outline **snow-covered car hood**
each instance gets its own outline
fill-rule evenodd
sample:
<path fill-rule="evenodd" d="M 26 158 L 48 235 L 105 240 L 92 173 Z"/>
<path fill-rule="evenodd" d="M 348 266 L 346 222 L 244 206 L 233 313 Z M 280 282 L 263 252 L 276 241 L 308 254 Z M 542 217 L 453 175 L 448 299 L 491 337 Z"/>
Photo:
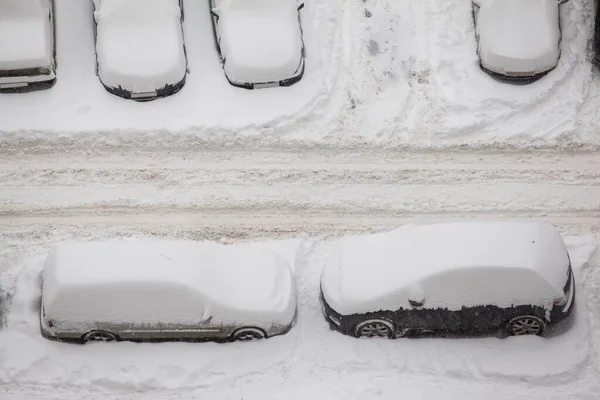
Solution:
<path fill-rule="evenodd" d="M 53 35 L 50 19 L 50 13 L 51 5 L 49 0 L 1 0 L 0 5 L 0 70 L 8 70 L 44 67 L 50 67 L 52 63 L 53 53 L 52 43 Z"/>
<path fill-rule="evenodd" d="M 176 307 L 178 315 L 166 316 L 164 322 L 177 318 L 177 322 L 200 320 L 199 309 L 204 319 L 212 317 L 214 322 L 235 322 L 241 319 L 272 323 L 289 324 L 293 317 L 296 305 L 295 284 L 289 264 L 276 254 L 264 249 L 185 241 L 155 240 L 129 240 L 125 241 L 63 242 L 50 251 L 44 270 L 43 298 L 48 317 L 69 320 L 86 320 L 93 316 L 102 316 L 118 323 L 121 314 L 130 321 L 157 313 L 163 306 L 160 299 L 173 293 L 182 294 L 181 307 Z M 145 299 L 132 310 L 118 304 L 133 304 L 141 298 Z M 156 307 L 151 307 L 156 301 L 160 301 Z M 75 308 L 69 304 L 79 304 Z M 102 303 L 96 299 L 105 299 Z"/>
<path fill-rule="evenodd" d="M 181 24 L 181 12 L 178 0 L 129 0 L 125 2 L 117 0 L 95 0 L 97 29 L 96 49 L 98 57 L 98 69 L 100 78 L 104 85 L 115 88 L 120 88 L 133 93 L 151 92 L 169 85 L 175 85 L 184 79 L 186 71 L 186 63 L 183 34 Z"/>
<path fill-rule="evenodd" d="M 511 280 L 495 283 L 505 289 L 498 292 L 499 296 L 484 293 L 480 296 L 470 295 L 456 302 L 446 300 L 458 296 L 440 295 L 444 290 L 453 291 L 469 287 L 468 283 L 457 281 L 455 272 L 464 267 L 479 272 L 479 277 L 502 276 L 502 270 L 506 271 L 508 276 L 538 276 L 548 284 L 541 285 L 538 292 L 526 294 L 527 300 L 545 302 L 549 293 L 559 296 L 566 281 L 569 262 L 567 250 L 558 231 L 550 225 L 526 223 L 472 223 L 421 225 L 406 225 L 391 232 L 345 238 L 336 243 L 322 272 L 321 285 L 323 294 L 330 307 L 342 314 L 353 314 L 408 306 L 408 298 L 425 280 L 438 276 L 446 279 L 441 290 L 427 293 L 428 298 L 435 300 L 438 306 L 451 309 L 477 305 L 494 304 L 501 306 L 511 306 L 514 299 L 510 290 Z M 486 289 L 483 287 L 464 289 L 470 293 Z"/>
<path fill-rule="evenodd" d="M 519 73 L 539 74 L 555 67 L 558 61 L 560 53 L 559 47 L 560 39 L 559 16 L 559 8 L 557 0 L 480 0 L 481 5 L 477 17 L 477 27 L 479 56 L 484 67 L 494 72 L 502 74 Z"/>
<path fill-rule="evenodd" d="M 266 0 L 243 1 L 239 0 L 224 0 L 219 3 L 218 12 L 219 18 L 218 27 L 221 40 L 220 45 L 224 60 L 224 68 L 229 80 L 239 83 L 253 83 L 276 82 L 294 77 L 301 65 L 303 44 L 300 23 L 298 17 L 297 3 L 293 0 L 278 1 Z"/>

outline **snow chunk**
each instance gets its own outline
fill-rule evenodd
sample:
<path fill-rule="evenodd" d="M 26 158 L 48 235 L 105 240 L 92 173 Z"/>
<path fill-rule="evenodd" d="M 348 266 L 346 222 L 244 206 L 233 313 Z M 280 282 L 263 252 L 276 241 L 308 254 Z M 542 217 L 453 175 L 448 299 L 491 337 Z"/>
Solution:
<path fill-rule="evenodd" d="M 50 20 L 50 10 L 51 6 L 49 0 L 0 0 L 0 70 L 8 70 L 44 67 L 52 65 L 53 51 L 52 45 L 53 35 Z"/>
<path fill-rule="evenodd" d="M 43 274 L 43 299 L 46 318 L 77 323 L 95 322 L 172 323 L 196 323 L 211 317 L 214 323 L 239 322 L 240 318 L 269 323 L 289 324 L 294 317 L 296 302 L 293 275 L 286 261 L 275 254 L 259 248 L 181 241 L 159 240 L 134 240 L 128 241 L 69 242 L 60 244 L 49 252 Z"/>
<path fill-rule="evenodd" d="M 491 304 L 507 307 L 522 301 L 532 304 L 546 305 L 549 293 L 560 297 L 566 280 L 569 261 L 567 250 L 558 231 L 550 225 L 533 223 L 469 222 L 417 226 L 407 225 L 391 232 L 343 239 L 335 245 L 322 273 L 322 289 L 327 302 L 337 311 L 343 314 L 361 313 L 383 309 L 392 310 L 407 306 L 410 295 L 419 293 L 421 285 L 425 291 L 426 307 L 456 309 L 466 306 Z"/>
<path fill-rule="evenodd" d="M 302 35 L 298 13 L 298 3 L 294 0 L 221 0 L 218 4 L 216 11 L 219 16 L 217 27 L 219 32 L 221 52 L 223 56 L 225 73 L 230 80 L 237 83 L 254 83 L 275 82 L 295 77 L 301 65 L 303 44 Z"/>
<path fill-rule="evenodd" d="M 118 0 L 96 0 L 94 4 L 96 8 L 95 17 L 97 24 L 97 47 L 99 75 L 104 85 L 114 88 L 120 88 L 133 93 L 151 92 L 169 85 L 175 85 L 184 79 L 186 72 L 186 61 L 181 20 L 181 11 L 178 0 L 129 0 L 125 2 Z"/>
<path fill-rule="evenodd" d="M 477 23 L 477 33 L 479 37 L 479 53 L 483 66 L 491 71 L 504 74 L 509 73 L 528 73 L 537 74 L 554 68 L 557 64 L 560 53 L 559 48 L 560 37 L 559 18 L 559 8 L 557 0 L 486 0 L 481 2 Z"/>

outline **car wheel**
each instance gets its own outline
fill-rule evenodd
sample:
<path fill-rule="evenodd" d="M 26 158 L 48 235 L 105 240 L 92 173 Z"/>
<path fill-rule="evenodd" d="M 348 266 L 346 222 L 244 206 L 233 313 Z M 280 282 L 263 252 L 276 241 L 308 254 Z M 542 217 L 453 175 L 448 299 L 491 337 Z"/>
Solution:
<path fill-rule="evenodd" d="M 116 335 L 113 334 L 109 332 L 103 331 L 92 331 L 83 336 L 83 341 L 84 343 L 91 342 L 105 342 L 116 341 L 117 339 Z"/>
<path fill-rule="evenodd" d="M 236 331 L 232 336 L 233 341 L 249 341 L 262 339 L 266 338 L 266 334 L 262 329 L 256 328 L 243 328 Z"/>
<path fill-rule="evenodd" d="M 355 336 L 358 338 L 366 337 L 369 338 L 377 337 L 388 338 L 392 338 L 394 330 L 393 324 L 385 320 L 375 319 L 366 320 L 358 324 L 355 329 Z"/>
<path fill-rule="evenodd" d="M 543 320 L 537 317 L 528 315 L 514 318 L 509 321 L 507 325 L 507 333 L 512 336 L 531 335 L 536 335 L 541 336 L 544 331 L 546 326 Z"/>

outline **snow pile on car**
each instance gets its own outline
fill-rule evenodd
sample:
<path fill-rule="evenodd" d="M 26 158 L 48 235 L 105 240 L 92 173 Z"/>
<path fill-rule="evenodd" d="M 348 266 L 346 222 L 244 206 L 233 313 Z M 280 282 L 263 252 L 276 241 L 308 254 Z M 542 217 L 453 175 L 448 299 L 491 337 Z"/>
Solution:
<path fill-rule="evenodd" d="M 460 309 L 464 306 L 491 305 L 510 307 L 523 301 L 522 296 L 529 305 L 538 298 L 541 306 L 545 306 L 549 289 L 561 293 L 567 277 L 568 253 L 560 235 L 556 229 L 550 225 L 527 223 L 450 223 L 421 226 L 406 225 L 394 231 L 372 235 L 345 238 L 335 245 L 323 271 L 322 288 L 326 301 L 340 314 L 364 313 L 376 310 L 393 310 L 399 307 L 410 307 L 408 300 L 410 296 L 422 293 L 422 284 L 427 283 L 426 299 L 428 308 Z M 481 285 L 460 281 L 457 271 L 467 268 Z M 549 285 L 540 285 L 534 274 L 540 275 Z"/>
<path fill-rule="evenodd" d="M 186 63 L 183 34 L 181 24 L 181 11 L 178 0 L 129 0 L 125 2 L 118 0 L 95 0 L 97 29 L 96 49 L 98 61 L 98 72 L 104 85 L 113 88 L 119 88 L 134 93 L 151 92 L 178 83 L 184 79 L 186 71 Z"/>
<path fill-rule="evenodd" d="M 294 316 L 296 303 L 293 276 L 288 263 L 277 255 L 264 249 L 184 241 L 156 240 L 134 240 L 127 241 L 65 242 L 50 250 L 43 272 L 43 301 L 46 319 L 71 323 L 103 322 L 170 323 L 196 323 L 214 316 L 213 322 L 239 322 L 241 317 L 248 321 L 267 320 L 288 325 Z"/>
<path fill-rule="evenodd" d="M 293 77 L 301 64 L 303 47 L 302 36 L 298 14 L 298 3 L 294 0 L 223 0 L 217 3 L 215 12 L 219 15 L 218 24 L 221 51 L 224 59 L 224 69 L 229 80 L 236 83 L 253 83 L 276 82 Z"/>
<path fill-rule="evenodd" d="M 0 5 L 0 69 L 8 70 L 34 68 L 49 66 L 52 61 L 52 30 L 50 24 L 50 0 L 1 0 Z"/>

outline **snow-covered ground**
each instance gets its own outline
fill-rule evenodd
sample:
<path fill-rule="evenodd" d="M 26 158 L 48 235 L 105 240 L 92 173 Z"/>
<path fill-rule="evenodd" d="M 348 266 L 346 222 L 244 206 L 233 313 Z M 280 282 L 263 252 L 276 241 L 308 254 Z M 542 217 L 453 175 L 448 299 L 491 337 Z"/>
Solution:
<path fill-rule="evenodd" d="M 458 152 L 376 151 L 351 152 L 316 150 L 305 152 L 225 150 L 154 151 L 65 153 L 61 150 L 49 154 L 25 153 L 5 154 L 0 161 L 0 284 L 14 295 L 6 314 L 7 325 L 0 332 L 0 387 L 4 398 L 91 398 L 101 392 L 108 398 L 142 398 L 155 397 L 229 399 L 302 398 L 396 398 L 399 391 L 423 399 L 517 399 L 524 395 L 536 399 L 595 399 L 600 390 L 598 346 L 600 342 L 600 278 L 594 241 L 600 239 L 600 156 L 592 152 Z M 545 338 L 400 339 L 393 341 L 359 341 L 330 331 L 321 314 L 318 301 L 319 272 L 336 236 L 391 229 L 404 223 L 485 219 L 513 219 L 547 221 L 561 228 L 572 256 L 578 284 L 574 324 L 561 335 Z M 39 272 L 47 247 L 66 238 L 92 238 L 160 237 L 215 240 L 227 243 L 271 239 L 267 246 L 280 252 L 294 265 L 299 287 L 299 321 L 289 334 L 263 342 L 224 345 L 172 343 L 154 345 L 124 343 L 81 346 L 51 342 L 40 338 L 38 324 Z"/>
<path fill-rule="evenodd" d="M 594 248 L 600 234 L 600 75 L 589 61 L 593 28 L 593 1 L 573 0 L 561 7 L 562 55 L 558 67 L 542 80 L 527 86 L 505 85 L 486 76 L 478 67 L 469 0 L 307 0 L 302 14 L 307 54 L 305 78 L 293 87 L 248 91 L 228 85 L 215 48 L 207 1 L 184 0 L 186 45 L 190 71 L 185 87 L 175 96 L 148 103 L 125 101 L 107 93 L 96 77 L 91 1 L 56 0 L 58 83 L 50 91 L 0 96 L 0 296 L 10 293 L 0 334 L 0 398 L 9 399 L 157 398 L 260 399 L 396 399 L 400 394 L 417 399 L 597 399 L 600 392 L 600 259 Z M 572 253 L 578 286 L 576 311 L 572 326 L 561 335 L 547 338 L 490 338 L 360 341 L 329 331 L 318 305 L 318 276 L 335 237 L 392 229 L 405 223 L 488 219 L 542 220 L 559 226 Z M 145 344 L 117 343 L 76 346 L 42 340 L 37 323 L 40 268 L 46 248 L 61 239 L 164 237 L 232 242 L 263 240 L 293 262 L 299 286 L 300 315 L 296 327 L 286 336 L 255 343 L 211 344 Z"/>
<path fill-rule="evenodd" d="M 190 73 L 184 90 L 171 98 L 145 104 L 118 99 L 105 92 L 96 77 L 91 3 L 77 0 L 57 0 L 58 83 L 51 91 L 0 97 L 0 145 L 8 149 L 20 144 L 44 149 L 60 143 L 80 148 L 108 144 L 132 146 L 153 145 L 184 147 L 200 144 L 257 146 L 322 145 L 355 147 L 364 145 L 438 147 L 464 145 L 489 147 L 502 145 L 539 146 L 598 146 L 599 79 L 590 61 L 591 39 L 593 35 L 593 3 L 585 0 L 572 0 L 561 7 L 562 53 L 558 67 L 547 76 L 532 85 L 518 86 L 497 82 L 479 69 L 470 0 L 367 0 L 363 2 L 344 0 L 307 0 L 302 15 L 306 48 L 306 73 L 302 81 L 292 87 L 250 91 L 232 87 L 226 81 L 215 46 L 208 7 L 203 1 L 184 1 L 186 17 L 184 27 Z"/>

